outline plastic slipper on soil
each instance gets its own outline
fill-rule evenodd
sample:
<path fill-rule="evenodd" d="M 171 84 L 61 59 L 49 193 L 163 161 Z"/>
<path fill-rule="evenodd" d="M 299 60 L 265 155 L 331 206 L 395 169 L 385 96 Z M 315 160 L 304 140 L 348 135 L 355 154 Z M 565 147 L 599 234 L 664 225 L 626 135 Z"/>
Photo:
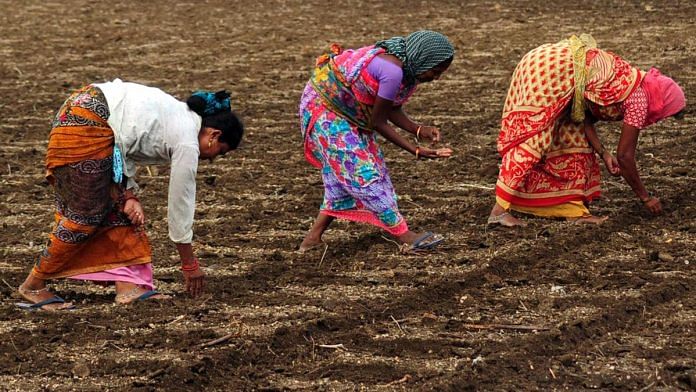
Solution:
<path fill-rule="evenodd" d="M 432 232 L 426 232 L 420 236 L 411 244 L 403 244 L 401 247 L 401 253 L 411 253 L 433 249 L 442 242 L 444 241 L 444 237 L 441 236 Z"/>
<path fill-rule="evenodd" d="M 161 294 L 158 291 L 154 290 L 150 290 L 145 292 L 136 298 L 134 301 L 142 301 L 147 299 L 153 296 Z"/>
<path fill-rule="evenodd" d="M 125 294 L 117 294 L 116 298 L 116 302 L 121 305 L 131 304 L 131 303 L 139 301 L 144 301 L 158 295 L 161 295 L 161 293 L 155 290 L 149 290 L 144 292 L 136 297 L 134 296 L 138 289 L 137 287 Z M 128 302 L 119 302 L 124 299 L 128 299 Z M 166 296 L 164 297 L 168 299 L 170 297 Z"/>
<path fill-rule="evenodd" d="M 39 310 L 43 310 L 43 306 L 56 303 L 65 303 L 65 300 L 57 296 L 53 297 L 37 303 L 16 303 L 16 306 L 23 310 L 32 311 Z M 76 308 L 74 305 L 69 305 L 71 306 L 61 307 L 54 310 L 68 310 Z"/>

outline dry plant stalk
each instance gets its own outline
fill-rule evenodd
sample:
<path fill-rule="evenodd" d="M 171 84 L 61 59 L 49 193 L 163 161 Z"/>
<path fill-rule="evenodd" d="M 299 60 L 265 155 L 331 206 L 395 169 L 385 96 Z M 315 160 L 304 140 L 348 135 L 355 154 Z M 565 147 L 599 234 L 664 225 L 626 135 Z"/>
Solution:
<path fill-rule="evenodd" d="M 521 330 L 534 331 L 532 330 L 542 331 L 546 331 L 551 328 L 541 326 L 529 325 L 505 324 L 464 324 L 463 327 L 473 329 L 487 330 L 498 329 Z"/>
<path fill-rule="evenodd" d="M 404 375 L 401 379 L 400 379 L 387 383 L 386 386 L 388 386 L 400 384 L 409 382 L 412 378 L 413 377 L 409 374 Z"/>
<path fill-rule="evenodd" d="M 316 345 L 321 348 L 334 349 L 348 351 L 343 344 L 324 344 L 320 345 Z"/>

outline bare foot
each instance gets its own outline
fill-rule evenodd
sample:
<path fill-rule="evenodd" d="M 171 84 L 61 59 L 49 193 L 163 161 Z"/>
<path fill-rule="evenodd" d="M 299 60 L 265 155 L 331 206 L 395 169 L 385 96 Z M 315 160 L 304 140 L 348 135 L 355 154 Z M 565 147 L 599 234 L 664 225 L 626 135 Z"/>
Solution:
<path fill-rule="evenodd" d="M 608 220 L 608 216 L 604 216 L 598 217 L 599 216 L 588 215 L 590 216 L 585 216 L 577 218 L 568 218 L 568 220 L 573 222 L 577 224 L 594 224 L 598 225 L 601 224 L 607 220 Z"/>
<path fill-rule="evenodd" d="M 24 284 L 21 284 L 17 291 L 20 296 L 33 304 L 36 304 L 56 297 L 56 295 L 49 291 L 45 285 L 39 288 L 26 288 Z M 57 302 L 44 305 L 38 308 L 42 310 L 55 311 L 73 308 L 74 306 L 72 303 L 64 302 Z"/>
<path fill-rule="evenodd" d="M 497 215 L 490 215 L 487 221 L 487 224 L 499 224 L 506 227 L 516 227 L 514 226 L 526 227 L 527 223 L 513 216 L 509 212 L 504 212 Z"/>
<path fill-rule="evenodd" d="M 491 225 L 494 224 L 499 224 L 506 227 L 513 227 L 518 226 L 523 227 L 527 226 L 527 223 L 521 220 L 516 218 L 509 213 L 503 206 L 496 202 L 493 207 L 487 220 L 487 224 Z"/>
<path fill-rule="evenodd" d="M 416 233 L 410 231 L 396 238 L 403 243 L 399 248 L 401 253 L 406 254 L 416 253 L 421 251 L 432 250 L 445 240 L 443 236 L 432 232 Z"/>
<path fill-rule="evenodd" d="M 123 305 L 132 303 L 138 300 L 149 299 L 164 300 L 169 299 L 172 297 L 170 296 L 158 293 L 153 295 L 147 296 L 147 298 L 140 298 L 145 294 L 151 292 L 151 290 L 132 283 L 122 282 L 116 282 L 116 295 L 115 302 L 118 304 Z"/>
<path fill-rule="evenodd" d="M 304 253 L 310 250 L 326 244 L 322 241 L 322 236 L 331 223 L 335 218 L 329 215 L 324 214 L 320 212 L 310 230 L 306 235 L 298 249 L 298 253 Z"/>
<path fill-rule="evenodd" d="M 412 244 L 420 237 L 426 233 L 416 233 L 410 230 L 405 233 L 396 237 L 397 240 L 403 244 Z"/>
<path fill-rule="evenodd" d="M 322 246 L 326 245 L 325 244 L 320 238 L 318 239 L 309 237 L 305 237 L 298 249 L 299 253 L 304 253 L 312 249 Z"/>

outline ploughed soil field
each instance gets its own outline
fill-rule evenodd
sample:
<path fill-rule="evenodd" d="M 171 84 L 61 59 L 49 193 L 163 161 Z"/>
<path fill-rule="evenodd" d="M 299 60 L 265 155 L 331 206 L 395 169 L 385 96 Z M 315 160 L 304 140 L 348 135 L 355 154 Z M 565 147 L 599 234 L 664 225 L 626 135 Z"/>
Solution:
<path fill-rule="evenodd" d="M 591 206 L 594 213 L 610 217 L 602 226 L 582 226 L 563 221 L 528 218 L 529 226 L 512 230 L 486 226 L 499 162 L 495 141 L 509 80 L 516 63 L 529 49 L 582 32 L 592 33 L 601 47 L 616 52 L 645 71 L 654 65 L 683 84 L 689 102 L 696 98 L 696 3 L 688 1 L 601 1 L 573 4 L 531 1 L 447 1 L 331 2 L 315 0 L 245 1 L 50 2 L 0 0 L 0 151 L 0 390 L 451 390 L 692 390 L 696 388 L 696 229 L 695 110 L 688 108 L 684 121 L 667 120 L 646 130 L 640 139 L 637 160 L 646 186 L 663 200 L 665 214 L 649 217 L 624 181 L 604 174 L 603 197 Z M 51 288 L 77 305 L 77 310 L 57 313 L 19 311 L 13 294 L 44 246 L 52 224 L 53 193 L 42 175 L 51 118 L 71 90 L 115 77 L 156 86 L 184 100 L 194 89 L 230 89 L 234 108 L 244 119 L 248 130 L 242 148 L 199 168 L 195 244 L 208 276 L 207 292 L 199 299 L 184 296 L 175 248 L 168 239 L 166 217 L 167 167 L 141 167 L 138 176 L 153 249 L 156 285 L 174 299 L 115 306 L 113 288 L 75 281 L 56 281 Z M 419 161 L 387 142 L 382 143 L 403 213 L 413 229 L 441 232 L 447 240 L 436 252 L 401 256 L 396 245 L 375 227 L 337 221 L 324 236 L 328 246 L 302 255 L 295 250 L 317 214 L 323 191 L 319 172 L 304 161 L 296 111 L 299 98 L 315 59 L 334 41 L 353 48 L 427 27 L 448 34 L 458 51 L 453 65 L 441 80 L 422 86 L 406 108 L 416 121 L 439 125 L 454 157 L 441 161 Z M 600 123 L 597 130 L 607 146 L 616 147 L 618 124 Z"/>

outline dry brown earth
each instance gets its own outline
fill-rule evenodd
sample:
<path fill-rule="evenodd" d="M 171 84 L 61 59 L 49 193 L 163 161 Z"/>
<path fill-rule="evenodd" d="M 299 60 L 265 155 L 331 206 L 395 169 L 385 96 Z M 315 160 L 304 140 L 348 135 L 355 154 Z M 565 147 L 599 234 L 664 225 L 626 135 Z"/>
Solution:
<path fill-rule="evenodd" d="M 653 64 L 682 83 L 691 102 L 696 88 L 696 3 L 689 1 L 591 1 L 575 3 L 548 1 L 317 1 L 135 1 L 111 2 L 0 0 L 0 241 L 0 318 L 0 390 L 451 390 L 693 390 L 696 386 L 695 208 L 694 111 L 689 108 L 685 122 L 667 121 L 648 130 L 640 140 L 639 162 L 646 184 L 663 199 L 667 212 L 659 218 L 647 217 L 624 182 L 609 177 L 604 183 L 605 196 L 594 208 L 611 219 L 601 227 L 583 227 L 557 221 L 532 220 L 528 228 L 515 230 L 485 229 L 484 218 L 491 204 L 497 161 L 495 138 L 508 80 L 517 61 L 530 48 L 580 32 L 591 32 L 603 48 L 613 50 L 644 70 Z M 210 273 L 208 294 L 200 301 L 179 295 L 171 302 L 114 307 L 113 291 L 88 284 L 60 281 L 54 289 L 80 306 L 77 311 L 58 314 L 24 313 L 15 309 L 10 287 L 20 285 L 50 230 L 52 195 L 41 173 L 50 118 L 72 88 L 117 77 L 156 86 L 182 98 L 197 88 L 228 88 L 249 129 L 244 147 L 222 160 L 200 166 L 196 246 Z M 448 243 L 433 255 L 403 256 L 376 229 L 340 222 L 327 233 L 328 251 L 303 256 L 293 252 L 316 213 L 321 199 L 320 175 L 303 160 L 295 109 L 314 58 L 335 41 L 350 47 L 423 28 L 438 30 L 450 36 L 457 49 L 456 61 L 442 80 L 422 88 L 407 109 L 417 119 L 441 125 L 456 156 L 444 162 L 418 162 L 392 146 L 384 146 L 403 210 L 413 227 L 446 233 Z M 139 174 L 155 257 L 157 284 L 165 292 L 182 292 L 173 248 L 166 238 L 166 167 Z M 540 330 L 478 329 L 474 326 L 494 324 L 533 325 Z M 616 143 L 617 127 L 603 123 L 599 133 L 611 144 Z M 229 340 L 205 348 L 200 345 L 229 334 Z"/>

